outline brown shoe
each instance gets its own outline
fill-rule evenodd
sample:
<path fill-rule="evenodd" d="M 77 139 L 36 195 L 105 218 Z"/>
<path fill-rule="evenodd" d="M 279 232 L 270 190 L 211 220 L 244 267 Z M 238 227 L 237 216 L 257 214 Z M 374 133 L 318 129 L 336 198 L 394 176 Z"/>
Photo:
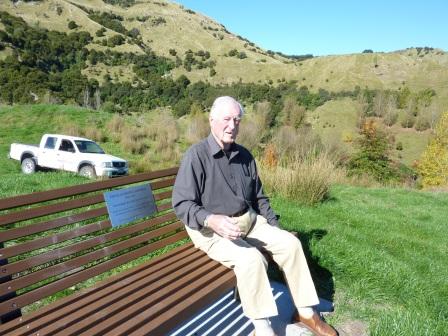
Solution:
<path fill-rule="evenodd" d="M 304 326 L 314 334 L 318 336 L 337 336 L 338 334 L 336 330 L 321 319 L 319 315 L 315 311 L 313 316 L 308 319 L 302 318 L 297 312 L 293 318 L 293 323 L 294 323 L 300 326 Z"/>

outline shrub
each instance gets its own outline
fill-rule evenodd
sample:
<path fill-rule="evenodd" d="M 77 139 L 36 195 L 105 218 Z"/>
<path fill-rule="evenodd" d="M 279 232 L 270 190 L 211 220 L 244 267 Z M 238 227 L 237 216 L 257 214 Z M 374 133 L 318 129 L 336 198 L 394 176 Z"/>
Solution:
<path fill-rule="evenodd" d="M 240 59 L 244 59 L 248 57 L 247 56 L 245 52 L 239 52 L 237 57 Z"/>
<path fill-rule="evenodd" d="M 397 121 L 398 117 L 398 113 L 395 111 L 391 111 L 387 112 L 383 120 L 383 123 L 387 126 L 393 126 Z"/>
<path fill-rule="evenodd" d="M 148 148 L 148 147 L 144 140 L 142 132 L 138 128 L 134 127 L 126 127 L 121 130 L 120 141 L 121 147 L 126 151 L 133 154 L 144 154 Z"/>
<path fill-rule="evenodd" d="M 322 201 L 327 197 L 332 181 L 332 177 L 335 171 L 335 167 L 331 160 L 324 154 L 319 156 L 296 162 L 288 167 L 277 166 L 272 167 L 262 162 L 259 169 L 262 180 L 266 190 L 297 201 L 306 205 L 312 205 Z"/>
<path fill-rule="evenodd" d="M 196 114 L 190 116 L 187 120 L 187 125 L 185 133 L 185 138 L 189 144 L 197 143 L 208 135 L 210 131 L 210 128 L 207 114 L 204 113 Z"/>
<path fill-rule="evenodd" d="M 238 55 L 238 51 L 235 49 L 233 49 L 228 52 L 228 56 L 233 57 Z"/>
<path fill-rule="evenodd" d="M 360 132 L 361 136 L 357 144 L 359 148 L 357 153 L 355 153 L 348 163 L 348 168 L 351 175 L 358 175 L 369 174 L 376 178 L 379 181 L 384 182 L 398 177 L 398 173 L 394 169 L 388 156 L 388 152 L 390 147 L 389 140 L 386 133 L 382 130 L 378 128 L 373 120 L 368 120 L 362 127 Z"/>
<path fill-rule="evenodd" d="M 90 126 L 86 128 L 84 132 L 85 137 L 98 142 L 104 142 L 106 139 L 106 137 L 101 130 L 97 127 L 93 126 Z"/>
<path fill-rule="evenodd" d="M 412 128 L 414 126 L 415 122 L 415 117 L 411 114 L 407 114 L 403 120 L 402 119 L 401 126 L 404 128 Z"/>
<path fill-rule="evenodd" d="M 71 30 L 78 28 L 78 26 L 75 21 L 70 21 L 68 24 L 68 28 Z"/>
<path fill-rule="evenodd" d="M 429 120 L 425 117 L 421 116 L 419 116 L 416 121 L 415 125 L 415 129 L 418 131 L 422 131 L 426 130 L 430 128 L 430 124 Z"/>
<path fill-rule="evenodd" d="M 282 110 L 281 114 L 282 118 L 281 119 L 283 125 L 290 126 L 295 128 L 299 128 L 304 123 L 306 115 L 306 111 L 304 107 L 298 104 L 297 100 L 291 97 L 287 97 L 284 101 Z"/>
<path fill-rule="evenodd" d="M 125 125 L 125 123 L 124 119 L 120 115 L 116 114 L 109 120 L 106 125 L 106 129 L 110 139 L 111 139 L 115 142 L 119 142 L 121 137 L 121 132 Z"/>
<path fill-rule="evenodd" d="M 301 161 L 308 157 L 312 153 L 314 155 L 320 152 L 323 148 L 320 138 L 311 131 L 311 129 L 304 127 L 297 129 L 290 126 L 281 126 L 273 136 L 272 141 L 278 151 L 279 161 L 281 165 L 289 165 L 294 162 Z"/>
<path fill-rule="evenodd" d="M 95 32 L 95 35 L 98 37 L 103 37 L 105 32 L 108 31 L 103 27 L 101 28 Z"/>
<path fill-rule="evenodd" d="M 421 183 L 423 188 L 443 186 L 448 185 L 448 111 L 442 115 L 442 116 L 436 126 L 435 131 L 435 135 L 425 150 L 416 166 L 417 171 L 421 178 Z"/>
<path fill-rule="evenodd" d="M 265 148 L 261 161 L 264 167 L 268 168 L 269 169 L 273 169 L 277 167 L 278 165 L 278 156 L 277 151 L 275 147 L 276 146 L 271 143 L 269 143 Z"/>
<path fill-rule="evenodd" d="M 159 151 L 167 148 L 167 145 L 171 146 L 175 144 L 179 137 L 179 133 L 176 119 L 170 114 L 168 110 L 158 110 L 159 113 L 155 116 L 151 122 L 146 124 L 144 132 L 147 137 L 156 142 L 157 142 L 156 147 Z"/>
<path fill-rule="evenodd" d="M 114 47 L 120 45 L 121 45 L 125 42 L 125 38 L 121 35 L 117 35 L 119 34 L 113 36 L 108 39 L 107 40 L 107 46 L 110 47 Z"/>

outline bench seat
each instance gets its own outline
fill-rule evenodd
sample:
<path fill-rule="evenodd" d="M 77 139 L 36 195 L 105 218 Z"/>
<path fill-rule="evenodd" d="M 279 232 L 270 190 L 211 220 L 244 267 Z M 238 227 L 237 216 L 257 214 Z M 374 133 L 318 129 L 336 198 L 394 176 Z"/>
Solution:
<path fill-rule="evenodd" d="M 190 242 L 148 262 L 114 276 L 91 287 L 59 300 L 35 312 L 0 326 L 2 335 L 151 335 L 164 335 L 179 323 L 194 315 L 202 307 L 212 302 L 224 292 L 236 286 L 233 271 L 208 258 L 206 254 L 194 248 Z"/>
<path fill-rule="evenodd" d="M 2 320 L 0 335 L 77 335 L 165 335 L 179 324 L 195 315 L 204 307 L 235 286 L 236 281 L 233 271 L 212 260 L 190 243 L 183 224 L 176 219 L 170 201 L 177 168 L 169 169 L 14 197 L 0 200 L 0 316 Z M 108 216 L 104 193 L 117 188 L 127 188 L 141 184 L 150 184 L 157 210 L 154 216 L 114 228 Z M 50 304 L 42 305 L 42 300 L 53 300 Z"/>

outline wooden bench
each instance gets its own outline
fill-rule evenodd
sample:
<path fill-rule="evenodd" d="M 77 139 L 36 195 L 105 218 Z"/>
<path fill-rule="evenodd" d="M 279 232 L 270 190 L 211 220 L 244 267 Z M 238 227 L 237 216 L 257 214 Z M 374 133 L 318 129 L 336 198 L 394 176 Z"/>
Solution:
<path fill-rule="evenodd" d="M 54 190 L 13 197 L 0 200 L 0 315 L 2 319 L 0 335 L 165 335 L 180 323 L 195 315 L 202 308 L 235 286 L 236 281 L 232 271 L 209 259 L 206 254 L 194 248 L 188 240 L 184 227 L 176 218 L 171 205 L 171 194 L 177 168 L 101 181 Z M 104 191 L 150 182 L 158 210 L 151 218 L 112 229 L 104 199 Z M 55 301 L 42 306 L 42 300 Z M 95 282 L 101 274 L 103 279 Z"/>

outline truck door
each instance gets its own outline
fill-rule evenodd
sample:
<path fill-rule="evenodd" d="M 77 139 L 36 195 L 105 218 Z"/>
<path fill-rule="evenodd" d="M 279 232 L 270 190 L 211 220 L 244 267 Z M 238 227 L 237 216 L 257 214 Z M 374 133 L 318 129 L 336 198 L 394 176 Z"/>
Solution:
<path fill-rule="evenodd" d="M 60 168 L 58 169 L 62 169 L 68 171 L 72 171 L 76 172 L 77 170 L 76 150 L 74 145 L 72 141 L 68 139 L 63 139 L 62 137 L 58 152 L 58 157 Z"/>
<path fill-rule="evenodd" d="M 60 164 L 58 159 L 56 147 L 58 144 L 58 137 L 49 136 L 45 139 L 43 145 L 41 142 L 41 150 L 38 156 L 38 164 L 43 167 L 51 168 L 55 169 L 59 169 Z"/>

